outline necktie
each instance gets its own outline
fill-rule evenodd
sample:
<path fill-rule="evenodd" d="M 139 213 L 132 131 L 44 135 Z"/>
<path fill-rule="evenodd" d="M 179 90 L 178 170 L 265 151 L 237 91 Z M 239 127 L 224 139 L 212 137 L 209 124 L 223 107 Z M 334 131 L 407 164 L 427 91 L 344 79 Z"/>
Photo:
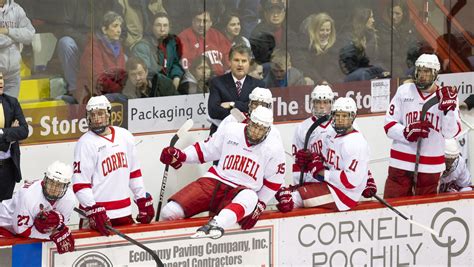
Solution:
<path fill-rule="evenodd" d="M 0 128 L 5 128 L 5 124 L 3 123 L 5 123 L 4 119 L 5 119 L 4 115 L 4 111 L 3 106 L 1 100 L 0 102 Z"/>
<path fill-rule="evenodd" d="M 236 85 L 238 97 L 239 95 L 240 97 L 242 84 L 240 81 L 236 81 Z"/>

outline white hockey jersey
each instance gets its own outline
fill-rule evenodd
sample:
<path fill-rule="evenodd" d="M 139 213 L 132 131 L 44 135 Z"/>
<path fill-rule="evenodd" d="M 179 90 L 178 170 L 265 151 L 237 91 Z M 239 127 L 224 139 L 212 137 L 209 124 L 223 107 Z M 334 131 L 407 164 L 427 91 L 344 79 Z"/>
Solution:
<path fill-rule="evenodd" d="M 25 237 L 49 240 L 50 233 L 45 234 L 38 232 L 34 225 L 34 219 L 41 210 L 47 211 L 52 210 L 56 210 L 64 216 L 64 223 L 67 224 L 73 210 L 76 200 L 72 191 L 69 187 L 68 189 L 63 197 L 52 204 L 44 197 L 41 184 L 42 180 L 37 180 L 30 183 L 25 183 L 22 188 L 15 193 L 11 199 L 5 200 L 0 203 L 0 226 L 14 234 Z"/>
<path fill-rule="evenodd" d="M 249 145 L 244 132 L 246 124 L 234 122 L 230 122 L 216 132 L 213 136 L 206 140 L 196 143 L 182 151 L 187 154 L 186 163 L 202 163 L 216 160 L 220 160 L 218 166 L 213 166 L 202 176 L 213 178 L 233 187 L 242 186 L 256 191 L 260 200 L 266 203 L 271 199 L 284 181 L 285 167 L 285 156 L 282 141 L 279 133 L 277 129 L 273 127 L 265 140 L 259 144 L 253 146 Z"/>
<path fill-rule="evenodd" d="M 392 100 L 386 113 L 384 127 L 388 137 L 393 139 L 390 155 L 389 165 L 396 168 L 409 171 L 414 171 L 415 165 L 417 142 L 410 142 L 405 139 L 403 132 L 406 126 L 411 123 L 420 120 L 421 115 L 421 111 L 423 104 L 433 97 L 435 97 L 435 93 L 428 95 L 424 94 L 412 83 L 408 83 L 400 86 Z M 428 138 L 422 139 L 420 153 L 419 172 L 424 173 L 440 173 L 445 169 L 444 158 L 444 147 L 445 139 L 452 138 L 459 134 L 461 131 L 460 117 L 458 108 L 444 115 L 444 112 L 438 109 L 438 104 L 430 108 L 426 114 L 426 120 L 430 122 L 433 127 L 430 131 Z"/>
<path fill-rule="evenodd" d="M 331 124 L 333 120 L 329 120 L 316 128 L 312 133 L 309 140 L 308 144 L 308 148 L 311 152 L 315 153 L 322 154 L 323 140 L 329 136 L 335 136 L 335 132 Z M 304 142 L 307 131 L 316 120 L 316 117 L 312 116 L 313 117 L 308 118 L 299 124 L 296 127 L 293 139 L 292 152 L 293 156 L 295 156 L 296 152 L 304 147 Z M 292 169 L 293 177 L 293 184 L 299 184 L 300 176 L 300 170 L 299 166 L 293 163 Z M 304 174 L 303 182 L 318 182 L 312 176 L 309 172 Z"/>
<path fill-rule="evenodd" d="M 460 155 L 453 164 L 454 170 L 448 173 L 444 172 L 441 176 L 440 181 L 440 192 L 446 192 L 450 188 L 451 184 L 455 184 L 459 191 L 470 191 L 471 189 L 470 187 L 472 183 L 471 175 L 467 167 L 465 159 Z"/>
<path fill-rule="evenodd" d="M 367 142 L 361 133 L 356 130 L 344 135 L 337 135 L 333 138 L 326 138 L 323 145 L 323 149 L 325 164 L 330 168 L 324 172 L 324 179 L 328 184 L 333 198 L 338 209 L 342 211 L 350 209 L 356 206 L 366 185 L 367 179 L 369 156 L 369 147 Z"/>
<path fill-rule="evenodd" d="M 80 203 L 81 208 L 94 205 L 96 203 L 105 207 L 109 218 L 113 219 L 127 216 L 131 214 L 131 202 L 129 192 L 129 188 L 132 191 L 135 199 L 141 198 L 145 197 L 146 193 L 139 163 L 137 160 L 137 154 L 133 136 L 128 130 L 115 126 L 110 128 L 112 133 L 107 136 L 100 136 L 90 131 L 84 134 L 78 141 L 75 148 L 74 157 L 73 190 Z"/>

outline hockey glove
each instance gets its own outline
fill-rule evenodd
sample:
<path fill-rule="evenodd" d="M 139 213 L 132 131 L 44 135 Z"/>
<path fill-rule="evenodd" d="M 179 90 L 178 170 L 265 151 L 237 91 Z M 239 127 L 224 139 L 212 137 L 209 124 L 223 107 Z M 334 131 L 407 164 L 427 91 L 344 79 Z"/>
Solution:
<path fill-rule="evenodd" d="M 427 121 L 415 121 L 417 122 L 413 122 L 406 126 L 406 127 L 403 132 L 403 134 L 407 141 L 411 142 L 415 142 L 420 138 L 427 138 L 429 134 L 429 128 L 432 128 L 432 124 Z"/>
<path fill-rule="evenodd" d="M 165 147 L 162 151 L 160 158 L 160 161 L 165 164 L 171 166 L 175 169 L 179 169 L 182 165 L 182 164 L 186 159 L 186 154 L 181 151 L 180 149 L 172 147 Z"/>
<path fill-rule="evenodd" d="M 75 242 L 73 237 L 68 227 L 64 225 L 61 229 L 54 233 L 50 235 L 50 239 L 55 243 L 59 254 L 62 254 L 68 252 L 73 252 L 75 248 Z"/>
<path fill-rule="evenodd" d="M 454 111 L 456 107 L 457 103 L 457 96 L 458 94 L 456 88 L 449 86 L 444 86 L 436 91 L 436 94 L 439 100 L 438 109 L 446 112 L 449 111 Z"/>
<path fill-rule="evenodd" d="M 370 173 L 369 175 L 369 177 L 367 180 L 365 189 L 363 190 L 362 195 L 366 198 L 370 198 L 377 194 L 377 187 L 375 181 L 372 177 Z"/>
<path fill-rule="evenodd" d="M 259 218 L 265 209 L 266 208 L 266 204 L 263 202 L 259 200 L 253 212 L 249 215 L 241 219 L 239 223 L 241 225 L 241 229 L 246 230 L 253 228 L 259 219 Z"/>
<path fill-rule="evenodd" d="M 313 153 L 306 149 L 301 149 L 297 151 L 295 155 L 295 162 L 297 166 L 299 166 L 301 171 L 306 171 L 307 169 L 308 164 L 313 160 L 313 158 L 317 156 L 317 154 Z"/>
<path fill-rule="evenodd" d="M 313 159 L 308 165 L 308 169 L 309 171 L 315 179 L 321 182 L 325 181 L 324 180 L 324 176 L 320 175 L 320 171 L 322 171 L 324 170 L 324 166 L 322 158 L 318 155 L 316 155 Z"/>
<path fill-rule="evenodd" d="M 49 211 L 40 211 L 37 215 L 34 220 L 34 225 L 37 230 L 41 233 L 43 234 L 48 233 L 64 225 L 64 217 L 62 214 L 55 210 L 51 210 Z"/>
<path fill-rule="evenodd" d="M 110 219 L 108 217 L 106 213 L 106 209 L 102 206 L 96 204 L 95 206 L 85 208 L 85 213 L 89 220 L 90 228 L 100 232 L 100 234 L 106 236 L 110 235 L 109 231 L 106 227 L 106 225 L 111 225 Z"/>
<path fill-rule="evenodd" d="M 147 224 L 151 222 L 155 215 L 155 211 L 153 207 L 153 200 L 150 194 L 146 192 L 146 197 L 138 199 L 136 201 L 137 207 L 138 205 L 139 212 L 136 218 L 137 221 L 143 224 Z"/>
<path fill-rule="evenodd" d="M 278 191 L 275 196 L 275 197 L 278 202 L 276 206 L 280 212 L 284 212 L 283 213 L 292 211 L 294 207 L 294 203 L 292 197 L 292 191 L 289 189 L 291 188 L 283 187 L 278 190 Z"/>

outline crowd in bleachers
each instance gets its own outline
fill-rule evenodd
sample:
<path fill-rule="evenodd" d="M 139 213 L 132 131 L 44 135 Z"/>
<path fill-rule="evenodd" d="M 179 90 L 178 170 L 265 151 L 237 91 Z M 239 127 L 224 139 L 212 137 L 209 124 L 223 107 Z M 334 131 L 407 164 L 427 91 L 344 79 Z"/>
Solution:
<path fill-rule="evenodd" d="M 23 62 L 28 63 L 34 74 L 46 74 L 51 77 L 61 75 L 65 81 L 64 95 L 57 97 L 69 103 L 86 103 L 90 96 L 105 94 L 113 101 L 122 101 L 128 98 L 200 93 L 208 92 L 208 80 L 229 71 L 228 49 L 237 44 L 244 44 L 251 47 L 253 54 L 253 66 L 261 71 L 256 76 L 265 81 L 267 87 L 284 87 L 298 85 L 313 85 L 323 81 L 334 83 L 389 77 L 410 77 L 412 70 L 411 60 L 422 53 L 435 51 L 420 36 L 412 21 L 405 1 L 388 1 L 375 1 L 367 0 L 349 1 L 236 0 L 60 0 L 35 1 L 31 0 L 15 0 L 25 11 L 37 33 L 52 33 L 57 40 L 54 56 L 43 69 L 31 61 L 31 49 L 22 49 Z M 147 74 L 147 92 L 143 92 L 144 88 L 126 88 L 136 86 L 135 78 L 131 77 L 126 65 L 129 59 L 141 59 L 146 66 L 141 66 Z M 472 55 L 466 53 L 467 66 L 472 67 L 467 58 Z M 151 92 L 153 82 L 160 85 Z"/>

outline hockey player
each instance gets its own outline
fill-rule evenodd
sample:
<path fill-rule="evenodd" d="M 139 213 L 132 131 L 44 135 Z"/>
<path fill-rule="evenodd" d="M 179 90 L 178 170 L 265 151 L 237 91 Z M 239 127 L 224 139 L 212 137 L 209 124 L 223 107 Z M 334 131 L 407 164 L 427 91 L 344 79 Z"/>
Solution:
<path fill-rule="evenodd" d="M 446 170 L 442 174 L 440 180 L 440 185 L 439 192 L 459 192 L 470 191 L 472 190 L 471 185 L 472 182 L 470 173 L 467 167 L 465 159 L 461 156 L 457 141 L 454 139 L 446 139 L 445 144 L 445 158 Z"/>
<path fill-rule="evenodd" d="M 206 141 L 199 142 L 186 148 L 182 151 L 176 148 L 168 147 L 163 149 L 160 160 L 165 164 L 169 164 L 177 170 L 184 163 L 202 163 L 219 159 L 219 164 L 210 168 L 202 177 L 188 185 L 171 197 L 163 209 L 161 216 L 164 220 L 172 220 L 190 217 L 204 211 L 209 211 L 216 215 L 205 225 L 199 228 L 193 237 L 199 238 L 203 237 L 218 238 L 223 235 L 224 229 L 238 222 L 242 229 L 250 229 L 255 225 L 269 200 L 272 199 L 284 180 L 285 166 L 285 156 L 282 141 L 276 129 L 271 127 L 273 122 L 273 116 L 272 111 L 264 107 L 260 106 L 253 110 L 247 124 L 232 122 L 227 124 Z"/>
<path fill-rule="evenodd" d="M 18 192 L 14 194 L 12 199 L 6 200 L 0 203 L 0 235 L 11 236 L 12 234 L 29 238 L 34 238 L 53 241 L 56 245 L 59 254 L 74 251 L 75 243 L 70 231 L 66 224 L 69 220 L 72 211 L 75 204 L 75 198 L 73 193 L 69 186 L 72 174 L 72 168 L 62 162 L 56 161 L 47 167 L 43 180 L 37 180 L 30 183 L 26 183 Z"/>
<path fill-rule="evenodd" d="M 369 153 L 369 148 L 365 139 L 361 133 L 354 129 L 353 123 L 357 113 L 357 108 L 353 99 L 342 97 L 336 100 L 332 107 L 332 114 L 333 119 L 331 123 L 336 135 L 332 138 L 324 138 L 319 153 L 311 153 L 311 160 L 307 165 L 307 167 L 312 179 L 309 183 L 305 183 L 301 186 L 280 189 L 275 197 L 278 201 L 277 208 L 283 212 L 291 211 L 295 207 L 322 207 L 341 211 L 348 210 L 356 206 L 362 194 L 367 197 L 369 197 L 376 193 L 375 182 L 367 180 Z"/>
<path fill-rule="evenodd" d="M 249 95 L 249 109 L 248 113 L 242 113 L 245 117 L 245 119 L 240 122 L 247 123 L 248 120 L 251 113 L 256 107 L 261 106 L 266 107 L 264 108 L 272 109 L 272 106 L 273 100 L 271 91 L 269 89 L 260 87 L 255 87 Z M 238 122 L 237 118 L 231 114 L 225 118 L 219 125 L 219 127 L 224 125 L 230 122 Z"/>
<path fill-rule="evenodd" d="M 113 226 L 134 224 L 131 214 L 131 203 L 128 189 L 131 190 L 139 210 L 136 220 L 142 223 L 150 223 L 154 216 L 153 199 L 145 190 L 133 136 L 129 131 L 120 127 L 111 126 L 111 105 L 105 96 L 91 97 L 86 106 L 87 118 L 89 129 L 78 141 L 75 148 L 74 159 L 73 189 L 80 204 L 80 208 L 84 210 L 89 221 L 89 226 L 104 235 L 110 234 L 104 224 L 109 224 Z"/>
<path fill-rule="evenodd" d="M 322 143 L 326 135 L 335 135 L 335 133 L 331 126 L 331 120 L 326 121 L 317 127 L 313 132 L 309 140 L 307 150 L 304 149 L 304 142 L 306 134 L 311 125 L 318 119 L 323 116 L 331 114 L 331 108 L 334 101 L 334 94 L 330 86 L 326 84 L 321 85 L 317 85 L 311 93 L 311 106 L 312 116 L 301 123 L 297 125 L 294 135 L 292 148 L 295 158 L 295 162 L 293 165 L 293 181 L 295 185 L 299 184 L 300 176 L 300 166 L 305 167 L 312 157 L 311 153 L 322 154 Z M 314 182 L 314 177 L 308 172 L 304 174 L 304 182 Z"/>
<path fill-rule="evenodd" d="M 437 189 L 440 176 L 445 169 L 444 158 L 444 139 L 456 137 L 461 130 L 460 118 L 457 106 L 457 93 L 455 88 L 449 87 L 439 87 L 435 84 L 440 66 L 437 56 L 433 54 L 423 54 L 415 61 L 415 72 L 414 83 L 406 83 L 400 86 L 392 100 L 385 116 L 385 131 L 388 137 L 393 140 L 391 148 L 387 182 L 385 183 L 384 196 L 386 198 L 437 193 Z M 435 96 L 439 98 L 439 104 L 429 108 L 424 121 L 420 121 L 422 105 Z M 417 142 L 421 142 L 417 179 L 415 185 L 414 173 L 417 150 Z"/>

